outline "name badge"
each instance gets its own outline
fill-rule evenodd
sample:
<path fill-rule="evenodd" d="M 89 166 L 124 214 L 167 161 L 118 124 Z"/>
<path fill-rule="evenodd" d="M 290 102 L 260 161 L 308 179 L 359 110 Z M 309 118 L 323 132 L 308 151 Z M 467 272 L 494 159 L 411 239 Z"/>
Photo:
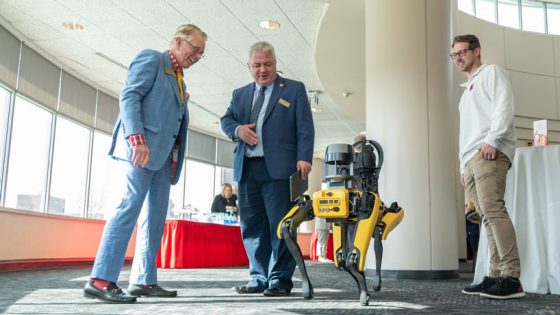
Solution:
<path fill-rule="evenodd" d="M 176 75 L 174 71 L 172 69 L 164 68 L 165 73 L 169 75 L 171 75 L 175 77 L 176 77 Z"/>
<path fill-rule="evenodd" d="M 291 104 L 287 101 L 282 98 L 279 99 L 279 104 L 287 108 L 289 108 Z"/>

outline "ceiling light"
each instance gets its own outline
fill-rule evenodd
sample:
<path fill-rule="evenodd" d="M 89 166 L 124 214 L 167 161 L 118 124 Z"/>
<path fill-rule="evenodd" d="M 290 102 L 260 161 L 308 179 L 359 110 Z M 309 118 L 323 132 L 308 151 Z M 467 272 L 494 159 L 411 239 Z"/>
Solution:
<path fill-rule="evenodd" d="M 95 54 L 104 59 L 114 64 L 124 70 L 128 70 L 128 67 L 125 65 L 110 57 L 100 52 L 96 52 Z"/>
<path fill-rule="evenodd" d="M 70 22 L 63 22 L 63 24 L 62 24 L 65 29 L 76 31 L 79 31 L 84 29 L 84 26 L 78 23 Z"/>
<path fill-rule="evenodd" d="M 280 23 L 270 20 L 265 20 L 259 23 L 259 27 L 264 28 L 262 29 L 273 30 L 277 29 L 280 27 Z"/>

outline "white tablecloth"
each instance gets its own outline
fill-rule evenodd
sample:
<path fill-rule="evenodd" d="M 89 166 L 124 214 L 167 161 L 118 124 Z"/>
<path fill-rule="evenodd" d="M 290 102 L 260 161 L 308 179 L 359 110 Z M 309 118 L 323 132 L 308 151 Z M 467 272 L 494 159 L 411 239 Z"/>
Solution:
<path fill-rule="evenodd" d="M 505 199 L 507 209 L 514 224 L 521 265 L 521 281 L 525 291 L 532 293 L 545 293 L 560 294 L 560 146 L 553 146 L 521 148 L 516 149 L 515 157 L 507 176 Z M 473 283 L 479 283 L 487 272 L 489 266 L 486 233 L 484 224 L 482 224 L 474 279 Z"/>

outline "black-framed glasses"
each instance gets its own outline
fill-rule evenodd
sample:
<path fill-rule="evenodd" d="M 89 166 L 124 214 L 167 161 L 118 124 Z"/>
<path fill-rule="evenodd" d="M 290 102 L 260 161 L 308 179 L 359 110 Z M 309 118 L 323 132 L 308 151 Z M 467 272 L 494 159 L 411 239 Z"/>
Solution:
<path fill-rule="evenodd" d="M 471 51 L 474 49 L 467 48 L 469 49 L 458 50 L 460 51 L 449 54 L 449 56 L 451 59 L 455 59 L 459 57 L 464 57 L 466 55 L 467 51 Z"/>
<path fill-rule="evenodd" d="M 192 44 L 190 41 L 184 38 L 181 39 L 181 40 L 189 44 L 195 53 L 196 54 L 200 54 L 200 58 L 203 58 L 204 56 L 204 52 L 201 52 L 201 48 Z"/>

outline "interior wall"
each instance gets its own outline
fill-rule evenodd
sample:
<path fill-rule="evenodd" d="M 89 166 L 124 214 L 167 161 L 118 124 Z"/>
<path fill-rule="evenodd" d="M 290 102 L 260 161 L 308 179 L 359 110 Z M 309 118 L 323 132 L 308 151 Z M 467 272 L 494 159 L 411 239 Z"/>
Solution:
<path fill-rule="evenodd" d="M 21 260 L 35 260 L 94 259 L 96 254 L 103 230 L 106 221 L 99 220 L 75 218 L 64 216 L 52 215 L 0 208 L 0 263 L 8 261 Z M 135 233 L 129 244 L 126 255 L 127 259 L 134 255 Z"/>

